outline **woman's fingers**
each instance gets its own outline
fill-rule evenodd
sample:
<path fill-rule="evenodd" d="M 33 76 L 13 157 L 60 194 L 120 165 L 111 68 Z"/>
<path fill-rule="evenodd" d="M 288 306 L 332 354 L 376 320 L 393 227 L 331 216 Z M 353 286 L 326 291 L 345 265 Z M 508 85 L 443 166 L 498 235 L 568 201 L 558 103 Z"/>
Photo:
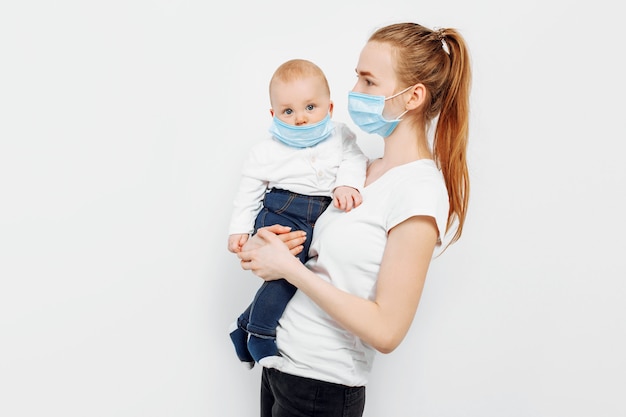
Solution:
<path fill-rule="evenodd" d="M 267 226 L 260 228 L 259 231 L 264 230 L 266 230 L 278 235 L 282 234 L 287 233 L 291 230 L 291 227 L 285 226 L 278 224 L 274 224 L 276 225 Z"/>
<path fill-rule="evenodd" d="M 254 245 L 255 248 L 268 244 L 277 238 L 285 244 L 290 251 L 295 254 L 300 253 L 302 249 L 296 249 L 306 241 L 306 232 L 301 230 L 291 231 L 291 228 L 284 226 L 274 225 L 272 226 L 264 227 L 259 229 L 256 234 L 257 240 Z M 293 252 L 294 248 L 297 252 Z"/>
<path fill-rule="evenodd" d="M 305 248 L 301 245 L 291 249 L 290 248 L 290 253 L 295 256 L 296 256 L 301 253 L 304 249 Z"/>
<path fill-rule="evenodd" d="M 275 276 L 281 264 L 280 259 L 285 259 L 284 256 L 288 251 L 292 256 L 296 256 L 301 253 L 304 249 L 303 245 L 307 237 L 304 231 L 297 231 L 289 232 L 290 228 L 278 225 L 274 225 L 268 227 L 260 228 L 255 235 L 250 238 L 244 246 L 242 251 L 237 253 L 242 269 L 251 271 L 262 278 Z"/>
<path fill-rule="evenodd" d="M 303 231 L 296 231 L 287 233 L 278 236 L 285 244 L 290 250 L 295 248 L 303 244 L 306 240 L 306 233 Z"/>
<path fill-rule="evenodd" d="M 250 270 L 251 269 L 250 264 L 250 262 L 243 259 L 241 259 L 240 262 L 242 269 L 246 270 Z"/>

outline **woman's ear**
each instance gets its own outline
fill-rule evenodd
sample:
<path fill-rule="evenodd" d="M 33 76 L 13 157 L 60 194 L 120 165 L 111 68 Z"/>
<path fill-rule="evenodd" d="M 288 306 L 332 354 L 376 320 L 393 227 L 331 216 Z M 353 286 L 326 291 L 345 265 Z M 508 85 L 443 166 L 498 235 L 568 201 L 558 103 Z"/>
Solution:
<path fill-rule="evenodd" d="M 419 83 L 414 86 L 410 91 L 411 95 L 406 105 L 406 110 L 413 110 L 418 108 L 422 106 L 426 99 L 426 89 L 423 84 Z"/>

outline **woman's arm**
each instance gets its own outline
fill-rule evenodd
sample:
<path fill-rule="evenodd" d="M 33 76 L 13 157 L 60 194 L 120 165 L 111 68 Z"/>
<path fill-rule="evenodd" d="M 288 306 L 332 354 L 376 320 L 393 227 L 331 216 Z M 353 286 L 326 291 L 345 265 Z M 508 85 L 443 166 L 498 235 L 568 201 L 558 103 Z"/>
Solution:
<path fill-rule="evenodd" d="M 418 306 L 426 276 L 437 238 L 437 229 L 433 217 L 415 216 L 401 223 L 390 230 L 378 277 L 375 300 L 371 301 L 348 293 L 337 288 L 317 276 L 298 261 L 275 235 L 266 230 L 260 230 L 258 236 L 265 244 L 249 251 L 245 250 L 237 255 L 242 259 L 242 268 L 250 270 L 267 280 L 283 277 L 306 294 L 343 327 L 382 353 L 389 353 L 397 347 L 408 332 Z"/>

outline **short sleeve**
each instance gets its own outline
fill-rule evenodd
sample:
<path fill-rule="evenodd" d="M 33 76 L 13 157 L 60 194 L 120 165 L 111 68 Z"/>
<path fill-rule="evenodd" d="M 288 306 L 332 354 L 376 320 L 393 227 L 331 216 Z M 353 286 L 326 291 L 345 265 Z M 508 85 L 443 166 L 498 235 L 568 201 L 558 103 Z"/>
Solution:
<path fill-rule="evenodd" d="M 438 229 L 438 243 L 442 242 L 446 233 L 447 221 L 449 209 L 449 202 L 447 190 L 442 176 L 438 170 L 426 175 L 421 174 L 418 179 L 412 178 L 408 178 L 397 185 L 395 192 L 389 194 L 394 200 L 390 207 L 387 219 L 386 231 L 388 231 L 395 226 L 408 219 L 414 216 L 429 216 L 434 218 Z"/>

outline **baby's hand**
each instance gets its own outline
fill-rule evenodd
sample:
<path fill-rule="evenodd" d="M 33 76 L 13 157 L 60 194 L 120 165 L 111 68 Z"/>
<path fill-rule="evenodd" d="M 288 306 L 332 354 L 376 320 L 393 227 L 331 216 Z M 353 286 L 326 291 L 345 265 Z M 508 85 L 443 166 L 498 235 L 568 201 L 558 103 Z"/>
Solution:
<path fill-rule="evenodd" d="M 360 193 L 357 189 L 351 187 L 345 186 L 338 186 L 333 192 L 333 203 L 335 207 L 348 212 L 354 208 L 358 207 L 362 202 L 362 197 Z"/>
<path fill-rule="evenodd" d="M 228 243 L 228 250 L 233 253 L 237 253 L 241 252 L 243 246 L 247 241 L 250 235 L 246 234 L 233 234 L 229 236 Z"/>

